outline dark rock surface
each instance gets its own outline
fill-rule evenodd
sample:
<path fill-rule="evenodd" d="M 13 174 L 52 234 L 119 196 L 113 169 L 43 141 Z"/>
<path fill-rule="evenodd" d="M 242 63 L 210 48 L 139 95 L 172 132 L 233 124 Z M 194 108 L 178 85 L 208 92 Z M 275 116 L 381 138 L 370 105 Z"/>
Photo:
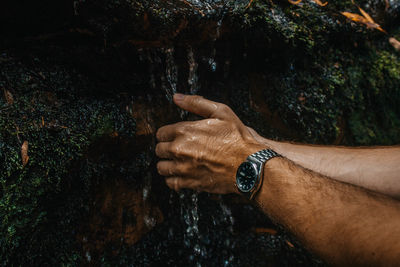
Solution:
<path fill-rule="evenodd" d="M 173 92 L 197 93 L 231 106 L 246 123 L 267 137 L 314 143 L 348 145 L 391 145 L 400 142 L 400 56 L 387 41 L 390 35 L 400 40 L 399 3 L 375 0 L 359 1 L 360 6 L 370 13 L 389 35 L 349 22 L 340 11 L 359 12 L 350 1 L 331 1 L 323 8 L 310 1 L 294 6 L 284 1 L 255 1 L 246 9 L 248 1 L 130 1 L 126 0 L 76 1 L 5 1 L 0 4 L 0 89 L 3 95 L 0 99 L 0 261 L 4 266 L 15 265 L 134 265 L 276 266 L 323 265 L 286 233 L 279 229 L 251 205 L 235 198 L 170 192 L 155 171 L 154 134 L 157 128 L 168 123 L 195 118 L 176 109 L 170 102 Z M 21 147 L 26 140 L 28 145 L 27 156 L 21 156 Z"/>

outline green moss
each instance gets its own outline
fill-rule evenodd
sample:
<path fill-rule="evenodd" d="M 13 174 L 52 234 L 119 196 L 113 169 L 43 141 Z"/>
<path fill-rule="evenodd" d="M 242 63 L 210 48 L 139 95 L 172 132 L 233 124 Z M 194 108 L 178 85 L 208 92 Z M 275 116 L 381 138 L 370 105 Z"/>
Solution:
<path fill-rule="evenodd" d="M 400 142 L 398 134 L 399 97 L 400 80 L 399 55 L 390 46 L 385 35 L 377 31 L 368 30 L 365 26 L 351 23 L 338 12 L 342 11 L 359 12 L 350 1 L 330 1 L 326 7 L 320 7 L 310 1 L 298 6 L 288 4 L 277 5 L 267 1 L 254 1 L 250 9 L 246 11 L 243 26 L 245 31 L 255 31 L 259 37 L 264 32 L 268 32 L 266 47 L 267 51 L 278 46 L 282 48 L 278 51 L 272 51 L 271 54 L 280 53 L 279 64 L 280 68 L 267 68 L 269 84 L 265 94 L 270 107 L 278 109 L 284 120 L 296 134 L 297 138 L 308 142 L 331 143 L 345 131 L 344 144 L 354 145 L 393 144 Z M 359 4 L 372 14 L 380 5 L 373 1 L 360 1 Z M 338 123 L 344 119 L 345 123 L 339 127 Z M 306 98 L 303 102 L 298 100 L 300 96 Z M 397 32 L 397 28 L 392 28 L 393 34 Z M 239 11 L 238 19 L 242 19 Z"/>
<path fill-rule="evenodd" d="M 179 82 L 186 82 L 187 46 L 192 45 L 198 65 L 200 81 L 204 87 L 218 96 L 221 88 L 227 88 L 234 99 L 242 119 L 255 113 L 242 102 L 248 102 L 249 75 L 263 76 L 262 93 L 269 109 L 277 113 L 297 141 L 332 144 L 361 145 L 395 144 L 400 142 L 400 54 L 389 45 L 385 35 L 348 22 L 338 11 L 359 12 L 350 1 L 331 1 L 324 9 L 307 0 L 300 6 L 294 6 L 283 1 L 255 0 L 249 9 L 244 9 L 248 1 L 227 7 L 224 14 L 220 39 L 199 44 L 196 32 L 206 24 L 213 31 L 215 22 L 223 18 L 221 14 L 201 16 L 198 11 L 179 1 L 178 12 L 171 12 L 177 1 L 149 1 L 105 0 L 100 1 L 80 1 L 79 18 L 84 21 L 80 27 L 94 33 L 100 39 L 88 44 L 86 39 L 78 44 L 60 44 L 51 39 L 47 47 L 38 39 L 39 48 L 28 43 L 29 53 L 38 54 L 38 58 L 26 59 L 26 51 L 20 52 L 24 61 L 2 53 L 0 57 L 0 87 L 9 90 L 14 96 L 16 102 L 10 106 L 0 97 L 0 261 L 2 265 L 76 265 L 81 263 L 81 249 L 75 240 L 77 228 L 88 212 L 89 193 L 99 181 L 117 175 L 130 179 L 143 175 L 143 170 L 149 163 L 149 159 L 138 150 L 124 156 L 113 148 L 110 135 L 117 131 L 118 137 L 131 144 L 139 141 L 134 136 L 135 122 L 125 110 L 132 96 L 143 92 L 150 98 L 166 92 L 156 89 L 149 89 L 147 66 L 144 58 L 154 56 L 147 63 L 153 65 L 157 87 L 164 82 L 161 78 L 166 67 L 162 54 L 163 48 L 139 52 L 133 47 L 128 48 L 120 44 L 128 40 L 151 41 L 163 40 L 168 48 L 177 41 L 175 58 L 179 71 Z M 212 52 L 217 63 L 217 74 L 204 75 L 206 62 Z M 21 160 L 21 145 L 26 139 L 29 143 L 29 163 L 23 168 Z M 189 24 L 178 35 L 174 35 L 184 17 Z M 260 125 L 261 115 L 256 118 L 252 117 L 248 121 L 263 129 L 269 126 Z M 389 30 L 400 40 L 400 27 L 395 25 Z M 228 62 L 233 70 L 225 73 L 218 69 Z M 120 262 L 129 261 L 127 255 L 120 255 Z M 373 0 L 358 1 L 364 6 Z M 280 133 L 274 132 L 274 136 L 283 137 Z M 42 57 L 51 59 L 41 62 Z M 171 38 L 167 44 L 164 37 Z M 178 89 L 187 85 L 178 84 Z M 150 45 L 164 45 L 155 42 Z"/>
<path fill-rule="evenodd" d="M 111 168 L 107 162 L 98 163 L 85 158 L 90 146 L 99 139 L 115 131 L 121 136 L 133 137 L 135 128 L 134 121 L 127 112 L 121 112 L 119 100 L 98 101 L 88 100 L 79 96 L 69 86 L 62 90 L 54 87 L 44 91 L 35 91 L 36 86 L 40 85 L 40 79 L 35 79 L 28 84 L 24 80 L 25 75 L 33 72 L 13 63 L 3 66 L 1 74 L 9 80 L 15 79 L 13 91 L 16 102 L 11 105 L 1 102 L 0 131 L 0 182 L 1 186 L 0 211 L 0 261 L 3 266 L 16 265 L 37 265 L 41 263 L 56 265 L 60 263 L 77 265 L 80 258 L 80 250 L 75 240 L 75 236 L 80 219 L 87 213 L 89 186 L 98 182 L 93 175 L 99 169 Z M 49 79 L 56 79 L 62 84 L 67 85 L 64 77 L 70 77 L 68 72 L 62 69 L 50 72 L 40 71 Z M 29 142 L 29 160 L 27 165 L 23 168 L 20 154 L 21 146 L 25 140 Z M 62 97 L 68 91 L 68 98 Z"/>

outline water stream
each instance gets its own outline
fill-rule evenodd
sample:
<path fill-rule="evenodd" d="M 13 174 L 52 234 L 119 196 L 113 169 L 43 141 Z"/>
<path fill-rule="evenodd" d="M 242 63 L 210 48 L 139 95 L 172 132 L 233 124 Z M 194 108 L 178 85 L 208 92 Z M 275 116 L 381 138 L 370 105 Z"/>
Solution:
<path fill-rule="evenodd" d="M 208 72 L 215 72 L 217 67 L 217 63 L 215 59 L 216 53 L 215 43 L 219 36 L 223 17 L 218 22 L 215 31 L 214 38 L 211 43 L 211 48 L 209 54 L 200 56 L 199 52 L 196 48 L 189 45 L 185 48 L 186 56 L 186 64 L 187 68 L 181 68 L 179 64 L 176 60 L 176 49 L 172 46 L 165 48 L 159 48 L 139 49 L 138 52 L 140 60 L 147 63 L 149 76 L 149 87 L 155 90 L 160 88 L 169 104 L 175 107 L 182 121 L 190 119 L 188 113 L 176 107 L 173 103 L 173 95 L 178 92 L 178 78 L 181 71 L 187 72 L 182 76 L 187 77 L 185 89 L 187 90 L 180 92 L 193 95 L 201 93 L 201 84 L 198 70 L 199 66 L 199 58 L 208 65 Z M 206 243 L 201 240 L 209 233 L 202 233 L 200 225 L 201 221 L 199 202 L 199 193 L 191 190 L 181 190 L 178 194 L 171 190 L 169 199 L 170 205 L 179 205 L 180 214 L 182 225 L 184 226 L 182 243 L 186 251 L 190 251 L 187 256 L 188 261 L 199 267 L 207 255 Z M 229 232 L 233 234 L 233 226 L 234 220 L 230 208 L 224 204 L 222 197 L 218 198 L 221 212 L 219 216 L 213 218 L 215 224 L 226 224 Z M 144 177 L 145 181 L 143 191 L 143 199 L 146 200 L 151 192 L 151 177 Z M 234 256 L 228 252 L 224 265 L 228 267 Z M 168 238 L 172 239 L 176 238 L 173 228 L 169 228 Z M 149 227 L 153 226 L 154 220 L 147 216 L 145 222 Z M 225 245 L 230 252 L 231 241 L 227 238 Z M 179 198 L 175 198 L 176 193 Z"/>
<path fill-rule="evenodd" d="M 208 234 L 201 232 L 200 228 L 199 193 L 191 190 L 181 190 L 178 194 L 181 220 L 185 228 L 183 230 L 183 244 L 186 249 L 192 252 L 187 255 L 189 261 L 195 265 L 200 266 L 207 254 L 207 249 L 201 239 Z M 142 57 L 146 57 L 149 63 L 149 71 L 150 75 L 149 84 L 150 88 L 155 88 L 158 84 L 157 79 L 160 80 L 160 87 L 169 103 L 173 105 L 172 99 L 174 94 L 178 92 L 178 83 L 179 71 L 183 71 L 178 65 L 176 61 L 175 48 L 172 46 L 151 51 L 140 52 Z M 195 95 L 201 91 L 201 85 L 198 71 L 199 65 L 198 61 L 199 55 L 195 47 L 187 44 L 186 51 L 186 55 L 187 71 L 187 82 L 186 89 L 183 93 Z M 217 63 L 215 59 L 216 53 L 215 43 L 220 35 L 220 29 L 222 25 L 224 14 L 220 14 L 220 18 L 217 22 L 210 47 L 211 54 L 199 57 L 208 64 L 210 72 L 215 72 L 217 68 Z M 222 212 L 220 218 L 213 218 L 215 224 L 222 222 L 226 223 L 229 232 L 233 234 L 233 226 L 234 220 L 230 208 L 224 204 L 223 200 L 220 196 L 219 201 L 220 208 Z M 193 0 L 188 2 L 198 8 L 204 14 L 209 14 L 218 10 L 211 6 L 224 4 L 224 1 L 201 1 Z M 228 267 L 235 257 L 229 252 L 223 265 Z M 188 112 L 178 109 L 181 120 L 188 120 Z M 163 71 L 156 73 L 154 67 L 154 63 L 166 67 Z M 176 205 L 173 200 L 175 192 L 170 191 L 170 205 Z M 172 227 L 170 228 L 168 238 L 175 238 Z M 225 242 L 226 247 L 230 249 L 231 243 L 228 238 Z"/>

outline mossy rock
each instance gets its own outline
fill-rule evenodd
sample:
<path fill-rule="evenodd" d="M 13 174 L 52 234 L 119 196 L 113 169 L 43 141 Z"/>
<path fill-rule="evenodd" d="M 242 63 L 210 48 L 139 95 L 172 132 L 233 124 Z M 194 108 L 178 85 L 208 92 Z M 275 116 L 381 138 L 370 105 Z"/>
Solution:
<path fill-rule="evenodd" d="M 162 263 L 168 265 L 201 263 L 205 265 L 322 265 L 282 230 L 275 236 L 251 232 L 256 227 L 274 227 L 270 220 L 250 205 L 204 194 L 199 195 L 198 206 L 200 236 L 188 237 L 182 229 L 188 228 L 181 210 L 190 210 L 191 192 L 186 192 L 182 199 L 169 191 L 155 170 L 155 130 L 165 124 L 192 118 L 176 109 L 169 100 L 174 92 L 196 93 L 229 104 L 246 123 L 267 137 L 313 143 L 344 145 L 391 145 L 400 143 L 400 54 L 388 43 L 388 35 L 400 39 L 399 5 L 394 3 L 385 11 L 384 1 L 365 0 L 358 3 L 378 21 L 389 35 L 351 22 L 341 15 L 340 11 L 359 12 L 350 1 L 331 1 L 323 8 L 308 0 L 297 7 L 284 1 L 255 1 L 247 8 L 248 1 L 210 1 L 211 9 L 192 1 L 166 1 L 88 0 L 28 3 L 5 1 L 10 15 L 1 16 L 4 27 L 0 35 L 0 87 L 5 97 L 0 98 L 0 247 L 0 261 L 4 266 L 47 265 L 153 265 Z M 21 146 L 27 140 L 27 165 L 22 163 Z M 197 244 L 204 255 L 194 253 Z M 295 248 L 288 246 L 286 240 L 295 244 Z M 254 217 L 251 223 L 242 217 Z M 41 17 L 40 10 L 47 10 Z"/>

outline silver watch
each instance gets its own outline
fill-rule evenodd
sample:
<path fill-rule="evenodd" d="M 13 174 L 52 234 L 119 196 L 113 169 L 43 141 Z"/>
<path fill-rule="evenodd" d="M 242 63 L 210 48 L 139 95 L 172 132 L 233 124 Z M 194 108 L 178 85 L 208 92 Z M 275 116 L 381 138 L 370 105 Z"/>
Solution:
<path fill-rule="evenodd" d="M 281 156 L 274 151 L 270 149 L 264 149 L 253 154 L 248 157 L 246 161 L 241 164 L 238 168 L 236 175 L 236 185 L 239 191 L 251 200 L 253 198 L 260 188 L 262 183 L 263 175 L 262 173 L 264 164 L 271 158 Z"/>

